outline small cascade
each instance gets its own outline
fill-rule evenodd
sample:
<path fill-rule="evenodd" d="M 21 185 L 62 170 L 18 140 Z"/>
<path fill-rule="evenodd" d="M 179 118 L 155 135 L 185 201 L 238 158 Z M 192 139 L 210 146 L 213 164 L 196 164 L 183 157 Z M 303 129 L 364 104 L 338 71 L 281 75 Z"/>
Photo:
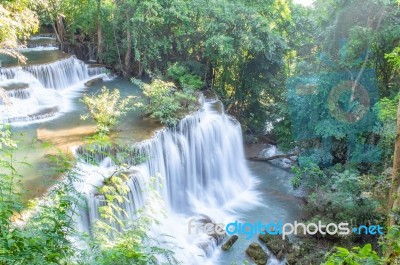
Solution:
<path fill-rule="evenodd" d="M 56 39 L 56 35 L 53 33 L 41 33 L 43 34 L 39 34 L 32 36 L 31 36 L 30 40 L 46 39 L 54 39 L 54 40 Z"/>
<path fill-rule="evenodd" d="M 6 120 L 4 120 L 4 122 L 9 123 L 31 122 L 34 121 L 42 120 L 54 117 L 58 112 L 60 110 L 56 107 L 49 107 L 51 108 L 46 108 L 42 110 L 32 114 L 28 114 L 27 116 L 19 117 L 13 117 L 9 118 Z"/>
<path fill-rule="evenodd" d="M 36 36 L 36 39 L 31 39 L 31 40 L 27 42 L 26 47 L 29 48 L 39 48 L 54 47 L 58 47 L 58 44 L 56 39 L 54 35 L 54 37 L 49 36 L 45 37 Z"/>
<path fill-rule="evenodd" d="M 42 48 L 51 47 L 57 47 L 57 44 L 55 43 L 50 43 L 52 42 L 46 43 L 39 43 L 35 42 L 31 42 L 26 45 L 27 48 L 39 48 L 44 47 Z"/>
<path fill-rule="evenodd" d="M 20 67 L 4 68 L 0 69 L 0 80 L 9 79 L 23 80 L 22 78 L 26 71 L 31 74 L 46 88 L 59 89 L 63 89 L 88 79 L 92 76 L 100 74 L 104 72 L 104 68 L 100 67 L 91 68 L 83 62 L 77 59 L 73 55 L 71 57 L 48 64 L 27 66 Z"/>
<path fill-rule="evenodd" d="M 12 97 L 21 99 L 25 99 L 29 98 L 31 94 L 29 89 L 14 89 L 16 90 L 8 91 L 7 90 L 7 95 L 8 97 Z"/>
<path fill-rule="evenodd" d="M 173 235 L 183 249 L 178 255 L 184 264 L 204 264 L 205 259 L 210 256 L 220 241 L 207 235 L 188 235 L 188 219 L 204 214 L 212 220 L 223 222 L 232 220 L 228 213 L 235 200 L 245 197 L 247 201 L 256 201 L 253 196 L 247 196 L 252 185 L 253 179 L 247 167 L 244 155 L 241 128 L 237 121 L 224 114 L 222 104 L 216 100 L 203 102 L 203 108 L 193 114 L 186 117 L 174 128 L 167 128 L 158 132 L 153 138 L 136 144 L 134 148 L 138 154 L 147 158 L 142 164 L 132 167 L 127 184 L 129 188 L 128 201 L 120 205 L 128 214 L 127 220 L 134 221 L 137 217 L 137 212 L 144 204 L 145 198 L 149 195 L 145 187 L 154 176 L 157 180 L 153 187 L 162 196 L 162 203 L 167 211 L 168 218 L 162 217 L 162 225 L 169 228 L 165 233 Z M 80 148 L 76 151 L 86 159 L 93 160 L 103 166 L 94 168 L 91 165 L 82 178 L 89 182 L 82 191 L 87 194 L 87 203 L 89 207 L 82 213 L 80 224 L 85 231 L 90 233 L 95 222 L 99 217 L 98 207 L 104 203 L 103 197 L 96 194 L 95 186 L 99 186 L 106 176 L 113 171 L 113 164 L 110 159 L 103 155 L 108 152 L 117 153 L 111 146 L 109 151 L 101 147 L 95 152 Z M 89 167 L 88 163 L 82 163 L 82 168 Z M 92 174 L 98 170 L 97 177 Z"/>
<path fill-rule="evenodd" d="M 31 91 L 28 84 L 20 83 L 16 83 L 11 85 L 7 87 L 3 85 L 3 89 L 5 89 L 7 97 L 11 98 L 26 99 L 30 97 L 31 95 Z"/>
<path fill-rule="evenodd" d="M 69 99 L 67 97 L 68 93 L 63 92 L 62 94 L 58 91 L 63 90 L 71 91 L 84 87 L 83 83 L 94 76 L 106 78 L 104 67 L 92 67 L 72 56 L 71 57 L 47 64 L 18 67 L 4 68 L 0 68 L 0 85 L 6 92 L 8 98 L 9 104 L 3 104 L 0 100 L 0 122 L 11 123 L 23 123 L 37 121 L 54 117 L 61 111 L 67 111 Z"/>
<path fill-rule="evenodd" d="M 276 145 L 267 144 L 265 149 L 262 150 L 259 155 L 261 157 L 268 158 L 277 155 L 284 155 L 285 153 L 279 150 Z M 290 168 L 293 164 L 293 160 L 291 160 L 287 158 L 280 158 L 272 160 L 271 159 L 271 163 L 273 163 L 286 168 Z"/>

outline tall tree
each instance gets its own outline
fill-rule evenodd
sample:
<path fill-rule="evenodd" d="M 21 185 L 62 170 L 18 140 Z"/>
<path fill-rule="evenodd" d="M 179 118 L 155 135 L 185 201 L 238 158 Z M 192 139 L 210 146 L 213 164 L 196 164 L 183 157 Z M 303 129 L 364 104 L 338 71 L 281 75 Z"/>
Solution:
<path fill-rule="evenodd" d="M 389 224 L 390 226 L 400 224 L 399 218 L 398 217 L 400 209 L 400 99 L 399 102 L 397 116 L 397 125 L 396 138 L 393 159 L 393 164 L 392 181 L 391 190 L 389 196 L 389 208 L 391 211 Z"/>
<path fill-rule="evenodd" d="M 399 211 L 400 213 L 400 99 L 399 101 L 397 115 L 397 127 L 395 140 L 395 144 L 393 158 L 392 180 L 391 189 L 389 195 L 389 199 L 388 208 L 390 212 L 389 215 L 389 226 L 400 224 Z M 400 73 L 400 47 L 398 47 L 390 54 L 386 56 L 389 62 L 392 63 L 397 72 Z"/>

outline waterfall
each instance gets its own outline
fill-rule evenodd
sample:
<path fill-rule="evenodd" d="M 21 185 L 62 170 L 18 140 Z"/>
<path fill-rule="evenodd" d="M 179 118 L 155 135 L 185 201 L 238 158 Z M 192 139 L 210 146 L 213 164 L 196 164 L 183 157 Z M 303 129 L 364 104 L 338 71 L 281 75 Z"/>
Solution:
<path fill-rule="evenodd" d="M 10 91 L 7 91 L 6 93 L 8 97 L 10 97 L 22 99 L 26 99 L 30 97 L 31 93 L 29 89 L 27 88 L 16 88 L 18 89 L 14 89 Z"/>
<path fill-rule="evenodd" d="M 198 234 L 188 234 L 188 221 L 194 218 L 202 222 L 227 223 L 236 220 L 235 209 L 242 207 L 248 207 L 257 200 L 252 188 L 254 180 L 247 167 L 243 151 L 242 134 L 240 124 L 233 118 L 225 114 L 221 102 L 216 99 L 202 99 L 202 108 L 181 120 L 177 126 L 158 131 L 153 138 L 128 147 L 110 146 L 100 146 L 88 151 L 83 147 L 78 147 L 75 153 L 88 159 L 78 163 L 77 168 L 80 169 L 82 180 L 76 183 L 77 190 L 85 195 L 87 207 L 82 209 L 80 215 L 75 216 L 79 230 L 92 234 L 95 222 L 100 218 L 99 208 L 105 205 L 104 196 L 97 192 L 97 187 L 101 187 L 106 177 L 111 176 L 115 169 L 115 164 L 106 154 L 119 155 L 122 151 L 130 155 L 123 161 L 133 166 L 129 168 L 127 184 L 128 189 L 127 200 L 120 205 L 128 215 L 120 217 L 133 222 L 138 218 L 139 212 L 143 207 L 155 209 L 154 216 L 160 223 L 152 225 L 149 232 L 152 237 L 157 238 L 161 233 L 173 236 L 161 244 L 168 249 L 168 244 L 176 245 L 176 258 L 184 264 L 203 264 L 212 262 L 210 258 L 222 241 L 222 237 L 210 236 L 202 232 Z M 85 81 L 94 77 L 106 78 L 103 67 L 92 67 L 72 56 L 47 64 L 5 68 L 0 68 L 0 86 L 8 101 L 0 101 L 0 122 L 23 124 L 53 118 L 60 113 L 68 110 L 71 92 L 82 88 Z M 50 45 L 33 44 L 28 48 L 24 48 L 23 52 L 34 52 L 55 48 Z M 145 161 L 137 165 L 133 162 L 136 155 L 146 157 Z M 160 199 L 155 199 L 148 187 L 149 185 L 160 194 Z M 36 40 L 54 38 L 50 36 L 38 36 Z M 98 165 L 94 166 L 90 160 L 96 161 Z M 166 215 L 160 213 L 165 209 Z"/>
<path fill-rule="evenodd" d="M 92 76 L 103 73 L 104 68 L 100 67 L 94 67 L 92 68 L 88 65 L 72 56 L 71 57 L 47 64 L 18 67 L 0 69 L 0 80 L 5 79 L 12 79 L 23 80 L 24 75 L 26 72 L 32 74 L 45 88 L 58 89 L 63 89 L 88 79 Z"/>
<path fill-rule="evenodd" d="M 141 164 L 132 168 L 128 182 L 129 192 L 127 197 L 129 201 L 120 205 L 128 214 L 128 219 L 134 221 L 137 217 L 137 211 L 143 206 L 147 193 L 144 185 L 151 182 L 151 177 L 157 177 L 157 182 L 163 185 L 153 185 L 162 197 L 162 206 L 155 205 L 160 208 L 165 207 L 168 217 L 159 217 L 163 220 L 157 229 L 173 236 L 181 249 L 177 255 L 185 264 L 203 264 L 212 253 L 218 242 L 215 238 L 205 235 L 188 235 L 188 220 L 201 214 L 216 222 L 222 222 L 233 221 L 230 212 L 237 201 L 245 204 L 256 200 L 250 189 L 253 183 L 253 178 L 248 170 L 244 156 L 241 127 L 238 122 L 223 112 L 222 104 L 216 100 L 205 100 L 201 109 L 193 114 L 186 117 L 174 128 L 167 128 L 156 133 L 153 138 L 139 143 L 134 146 L 135 150 L 141 155 L 147 156 L 147 160 Z M 95 186 L 101 186 L 104 176 L 109 176 L 113 170 L 113 164 L 109 158 L 89 152 L 85 153 L 84 149 L 78 148 L 77 153 L 88 155 L 102 165 L 94 167 L 83 162 L 80 166 L 86 174 L 82 176 L 86 183 L 79 189 L 86 194 L 88 208 L 82 211 L 80 224 L 85 231 L 90 233 L 94 223 L 99 217 L 98 207 L 104 204 L 104 198 L 96 193 Z M 98 152 L 104 154 L 104 147 Z"/>
<path fill-rule="evenodd" d="M 26 66 L 20 67 L 0 68 L 0 87 L 4 88 L 10 104 L 3 104 L 0 100 L 0 123 L 23 123 L 41 120 L 51 118 L 62 111 L 66 111 L 69 105 L 68 92 L 75 91 L 78 87 L 83 88 L 83 82 L 95 76 L 106 78 L 103 67 L 92 67 L 77 59 L 73 56 L 47 64 Z M 67 92 L 60 93 L 61 89 Z"/>

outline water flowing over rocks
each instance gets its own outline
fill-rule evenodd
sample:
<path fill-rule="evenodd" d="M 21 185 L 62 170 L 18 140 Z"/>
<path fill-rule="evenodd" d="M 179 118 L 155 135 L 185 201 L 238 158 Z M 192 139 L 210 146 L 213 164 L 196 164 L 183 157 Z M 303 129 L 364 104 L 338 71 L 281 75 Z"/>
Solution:
<path fill-rule="evenodd" d="M 149 195 L 145 188 L 146 183 L 150 183 L 152 177 L 156 177 L 158 184 L 153 187 L 161 195 L 163 208 L 167 213 L 167 218 L 161 216 L 162 223 L 157 227 L 153 227 L 154 231 L 161 230 L 174 237 L 173 241 L 182 249 L 177 254 L 177 258 L 185 264 L 204 264 L 205 260 L 213 254 L 218 245 L 222 244 L 225 235 L 209 234 L 203 232 L 188 234 L 188 223 L 193 219 L 202 224 L 215 224 L 227 222 L 233 220 L 225 210 L 235 206 L 235 200 L 247 204 L 258 200 L 252 196 L 251 190 L 253 179 L 247 167 L 244 155 L 241 128 L 237 121 L 224 114 L 221 103 L 215 99 L 207 100 L 203 99 L 202 108 L 198 111 L 184 118 L 176 127 L 163 129 L 157 132 L 153 138 L 136 144 L 128 149 L 136 154 L 148 158 L 142 163 L 132 167 L 132 172 L 127 183 L 129 187 L 128 202 L 119 205 L 129 214 L 125 218 L 132 221 L 137 217 L 137 213 Z M 80 225 L 83 230 L 90 233 L 95 222 L 100 216 L 98 208 L 105 203 L 102 195 L 98 195 L 94 186 L 101 186 L 105 176 L 112 172 L 114 164 L 105 154 L 109 153 L 118 154 L 121 147 L 112 146 L 104 147 L 99 146 L 96 152 L 96 146 L 89 151 L 83 147 L 77 148 L 76 153 L 102 165 L 94 168 L 85 163 L 81 165 L 88 172 L 81 177 L 87 182 L 80 188 L 86 195 L 88 208 L 81 213 Z M 129 159 L 124 162 L 131 163 Z"/>
<path fill-rule="evenodd" d="M 282 240 L 281 235 L 271 235 L 267 233 L 263 234 L 265 235 L 261 234 L 259 235 L 259 239 L 263 242 L 265 243 L 268 248 L 276 257 L 279 260 L 283 259 L 284 256 L 291 251 L 292 251 L 292 245 L 287 238 Z"/>
<path fill-rule="evenodd" d="M 31 65 L 20 67 L 0 68 L 0 87 L 6 91 L 7 103 L 0 101 L 0 122 L 15 123 L 25 123 L 47 119 L 56 116 L 57 113 L 68 109 L 69 105 L 68 95 L 79 87 L 80 84 L 89 79 L 95 77 L 101 79 L 108 77 L 104 74 L 104 67 L 90 67 L 73 56 L 47 64 L 35 65 Z"/>
<path fill-rule="evenodd" d="M 89 148 L 82 146 L 75 149 L 75 155 L 81 158 L 76 166 L 81 174 L 81 182 L 76 183 L 77 189 L 84 194 L 86 206 L 76 218 L 78 230 L 92 235 L 95 223 L 100 217 L 99 207 L 106 205 L 104 196 L 97 191 L 115 171 L 115 163 L 109 156 L 120 156 L 123 152 L 124 162 L 132 167 L 126 172 L 128 179 L 126 183 L 128 187 L 127 200 L 118 205 L 128 214 L 119 216 L 123 220 L 134 223 L 144 205 L 153 209 L 154 218 L 160 222 L 150 228 L 149 234 L 156 238 L 161 234 L 172 235 L 162 243 L 177 246 L 176 258 L 184 264 L 200 265 L 206 263 L 218 251 L 227 235 L 203 232 L 188 234 L 188 222 L 194 218 L 204 225 L 208 224 L 215 228 L 217 224 L 229 222 L 237 218 L 234 213 L 235 207 L 248 207 L 258 199 L 252 189 L 254 181 L 244 158 L 242 134 L 240 125 L 236 120 L 225 114 L 223 104 L 215 97 L 201 98 L 201 109 L 182 119 L 177 126 L 162 129 L 156 132 L 153 138 L 127 146 L 112 144 L 105 146 L 100 145 Z M 76 91 L 85 89 L 83 83 L 98 78 L 107 79 L 102 65 L 88 65 L 72 56 L 67 58 L 44 64 L 5 68 L 0 68 L 0 84 L 11 104 L 7 105 L 0 103 L 0 120 L 16 124 L 34 121 L 44 121 L 68 109 L 68 97 Z M 153 198 L 148 188 L 149 184 L 160 195 L 158 199 Z M 52 130 L 38 130 L 38 136 L 48 135 Z M 28 49 L 53 48 L 37 46 Z M 145 161 L 138 161 L 137 157 L 145 157 Z M 121 229 L 115 224 L 116 230 Z"/>

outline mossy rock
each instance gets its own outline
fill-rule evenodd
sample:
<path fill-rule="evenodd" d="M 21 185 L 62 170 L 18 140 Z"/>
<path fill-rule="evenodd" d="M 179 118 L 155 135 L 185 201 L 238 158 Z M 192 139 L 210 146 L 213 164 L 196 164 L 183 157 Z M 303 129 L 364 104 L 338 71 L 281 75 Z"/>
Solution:
<path fill-rule="evenodd" d="M 258 243 L 251 243 L 247 249 L 246 250 L 246 254 L 252 258 L 257 265 L 263 265 L 267 264 L 268 259 L 268 255 L 267 254 Z"/>
<path fill-rule="evenodd" d="M 84 85 L 88 87 L 92 86 L 96 84 L 102 83 L 103 81 L 103 79 L 99 77 L 98 78 L 94 78 L 86 82 L 85 83 Z"/>
<path fill-rule="evenodd" d="M 291 251 L 286 255 L 286 264 L 291 265 L 317 264 L 322 264 L 326 251 L 320 250 L 318 252 L 317 248 L 318 242 L 314 238 L 310 237 L 309 238 L 305 238 L 301 240 L 301 241 L 297 243 L 292 245 Z"/>
<path fill-rule="evenodd" d="M 271 235 L 267 233 L 265 234 L 260 234 L 259 237 L 260 240 L 265 243 L 268 248 L 273 254 L 277 256 L 280 253 L 282 253 L 278 256 L 283 256 L 291 251 L 292 245 L 287 238 L 282 240 L 281 235 Z"/>

